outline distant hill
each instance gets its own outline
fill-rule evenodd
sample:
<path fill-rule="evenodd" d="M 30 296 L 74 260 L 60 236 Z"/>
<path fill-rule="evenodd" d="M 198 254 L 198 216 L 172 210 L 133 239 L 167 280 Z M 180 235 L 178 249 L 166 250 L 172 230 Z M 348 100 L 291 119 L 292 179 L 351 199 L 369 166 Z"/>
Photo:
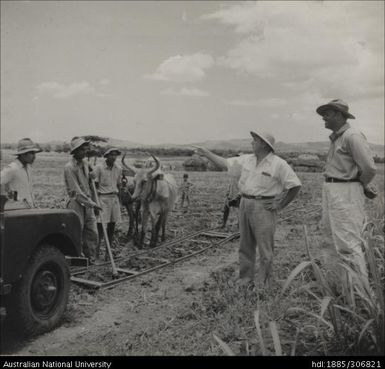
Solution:
<path fill-rule="evenodd" d="M 292 152 L 315 153 L 326 153 L 330 145 L 326 140 L 325 142 L 314 142 L 296 143 L 292 143 L 276 142 L 276 151 L 281 152 Z M 215 149 L 220 150 L 226 149 L 239 150 L 250 150 L 251 146 L 250 139 L 233 139 L 231 140 L 218 140 L 206 141 L 198 143 L 194 143 L 193 145 L 203 146 L 211 150 Z M 373 153 L 381 157 L 384 157 L 384 152 L 385 150 L 383 145 L 373 144 L 370 143 L 370 147 Z"/>
<path fill-rule="evenodd" d="M 211 140 L 186 144 L 178 144 L 170 143 L 155 145 L 148 145 L 135 142 L 112 138 L 108 138 L 108 143 L 102 143 L 102 146 L 106 145 L 129 149 L 136 148 L 141 148 L 145 149 L 150 147 L 167 149 L 176 148 L 189 148 L 193 145 L 205 147 L 211 150 L 218 150 L 251 151 L 251 139 Z M 330 144 L 327 140 L 323 142 L 312 142 L 294 143 L 276 142 L 276 152 L 289 152 L 312 153 L 320 154 L 327 153 Z M 373 144 L 369 144 L 374 155 L 381 157 L 385 157 L 384 153 L 385 149 L 383 145 Z M 63 141 L 49 141 L 51 142 L 39 143 L 42 144 L 49 144 L 52 146 L 63 144 Z M 7 144 L 2 143 L 2 147 Z"/>

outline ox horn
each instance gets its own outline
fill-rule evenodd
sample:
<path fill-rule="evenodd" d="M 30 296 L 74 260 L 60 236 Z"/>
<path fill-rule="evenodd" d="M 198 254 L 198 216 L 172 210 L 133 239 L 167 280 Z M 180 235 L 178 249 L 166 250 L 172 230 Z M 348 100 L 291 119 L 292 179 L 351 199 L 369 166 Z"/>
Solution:
<path fill-rule="evenodd" d="M 125 154 L 124 152 L 124 154 L 121 161 L 123 166 L 134 173 L 135 175 L 136 173 L 136 172 L 135 168 L 125 163 L 126 152 Z"/>
<path fill-rule="evenodd" d="M 149 170 L 148 174 L 152 174 L 153 173 L 157 170 L 158 170 L 160 166 L 160 162 L 159 161 L 155 156 L 151 154 L 151 155 L 154 160 L 156 164 L 155 167 Z"/>

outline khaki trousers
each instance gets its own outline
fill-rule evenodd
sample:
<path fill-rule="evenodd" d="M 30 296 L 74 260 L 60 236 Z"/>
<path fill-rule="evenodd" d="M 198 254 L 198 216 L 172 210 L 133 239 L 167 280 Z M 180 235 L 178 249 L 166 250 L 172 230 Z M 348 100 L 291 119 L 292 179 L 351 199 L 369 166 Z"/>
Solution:
<path fill-rule="evenodd" d="M 258 259 L 259 263 L 257 282 L 263 284 L 270 283 L 272 278 L 273 264 L 274 236 L 276 225 L 276 212 L 269 211 L 264 208 L 264 200 L 258 200 L 242 198 L 240 203 L 239 214 L 240 242 L 239 254 L 240 272 L 240 277 L 254 281 L 255 276 L 256 262 Z"/>
<path fill-rule="evenodd" d="M 81 206 L 76 200 L 72 199 L 67 203 L 67 208 L 74 210 L 79 216 L 81 221 L 82 231 L 82 251 L 86 257 L 94 259 L 98 242 L 98 235 L 96 223 L 96 219 L 93 208 Z"/>

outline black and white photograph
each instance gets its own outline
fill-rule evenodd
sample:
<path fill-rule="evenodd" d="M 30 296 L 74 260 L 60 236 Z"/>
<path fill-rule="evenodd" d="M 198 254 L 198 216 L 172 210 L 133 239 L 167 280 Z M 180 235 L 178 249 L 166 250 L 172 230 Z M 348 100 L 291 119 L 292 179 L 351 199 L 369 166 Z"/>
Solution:
<path fill-rule="evenodd" d="M 220 359 L 232 355 L 253 365 L 298 360 L 297 367 L 316 368 L 384 368 L 384 290 L 385 275 L 384 154 L 384 1 L 245 1 L 1 0 L 1 141 L 0 356 L 2 368 L 114 368 L 138 358 L 200 357 Z"/>

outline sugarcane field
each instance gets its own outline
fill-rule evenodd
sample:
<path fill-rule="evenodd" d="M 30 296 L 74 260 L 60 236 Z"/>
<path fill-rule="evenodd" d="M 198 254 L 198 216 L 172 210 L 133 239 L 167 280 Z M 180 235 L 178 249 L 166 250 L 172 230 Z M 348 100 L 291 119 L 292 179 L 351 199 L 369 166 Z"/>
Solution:
<path fill-rule="evenodd" d="M 384 28 L 385 2 L 379 0 L 291 1 L 255 1 L 221 0 L 212 1 L 98 0 L 76 1 L 0 0 L 1 35 L 0 191 L 0 368 L 118 368 L 160 364 L 196 367 L 234 365 L 227 359 L 257 367 L 324 369 L 385 368 L 385 221 Z"/>
<path fill-rule="evenodd" d="M 296 200 L 279 214 L 275 244 L 274 272 L 276 277 L 272 288 L 250 291 L 236 284 L 237 279 L 239 230 L 236 210 L 231 210 L 226 228 L 221 228 L 223 201 L 228 181 L 226 172 L 210 171 L 189 171 L 189 178 L 194 185 L 189 206 L 181 207 L 179 201 L 169 218 L 166 244 L 181 239 L 180 243 L 165 247 L 149 248 L 148 244 L 141 249 L 136 248 L 133 240 L 127 241 L 128 220 L 124 212 L 122 222 L 118 227 L 111 247 L 115 262 L 122 260 L 121 267 L 133 270 L 150 269 L 173 257 L 182 257 L 213 245 L 208 250 L 191 258 L 110 286 L 102 287 L 72 282 L 68 306 L 60 326 L 53 331 L 21 342 L 12 333 L 12 327 L 5 327 L 2 343 L 2 353 L 24 355 L 142 355 L 225 355 L 231 353 L 235 355 L 317 355 L 348 354 L 358 350 L 364 353 L 379 353 L 384 348 L 375 346 L 375 325 L 364 330 L 369 320 L 381 318 L 380 311 L 369 310 L 369 300 L 357 301 L 355 307 L 340 305 L 337 296 L 334 301 L 324 292 L 310 263 L 315 263 L 319 254 L 320 233 L 318 224 L 321 217 L 321 172 L 298 172 L 303 186 Z M 36 200 L 41 208 L 65 207 L 65 196 L 62 181 L 62 168 L 68 158 L 66 154 L 42 153 L 35 165 Z M 381 282 L 384 278 L 383 261 L 384 213 L 383 164 L 378 164 L 379 174 L 375 181 L 381 192 L 375 204 L 368 201 L 366 205 L 370 216 L 365 241 L 372 246 Z M 103 283 L 113 281 L 110 261 L 106 260 L 102 266 L 91 266 L 80 274 L 85 279 Z M 167 163 L 173 163 L 177 170 L 186 158 L 167 158 Z M 171 173 L 180 181 L 184 172 L 175 170 Z M 12 157 L 3 153 L 2 164 L 6 164 Z M 226 243 L 215 245 L 230 235 L 236 235 Z M 332 314 L 337 314 L 338 321 L 334 323 Z M 71 271 L 78 276 L 80 271 Z M 277 352 L 277 341 L 281 351 Z"/>

